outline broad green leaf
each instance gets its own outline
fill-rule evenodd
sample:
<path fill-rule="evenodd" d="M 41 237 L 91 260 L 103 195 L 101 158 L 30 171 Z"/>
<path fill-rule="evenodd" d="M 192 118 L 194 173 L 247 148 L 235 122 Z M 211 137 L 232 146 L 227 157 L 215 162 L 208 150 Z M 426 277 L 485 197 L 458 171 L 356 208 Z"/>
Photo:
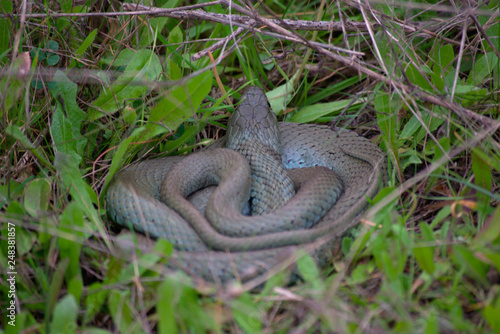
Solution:
<path fill-rule="evenodd" d="M 410 139 L 413 135 L 415 132 L 421 128 L 421 124 L 415 115 L 413 115 L 410 119 L 405 125 L 403 129 L 400 134 L 400 139 Z"/>
<path fill-rule="evenodd" d="M 392 51 L 391 48 L 392 43 L 389 40 L 388 34 L 387 34 L 382 31 L 378 31 L 375 35 L 375 41 L 380 52 L 376 55 L 380 54 L 381 58 L 379 61 L 384 63 L 386 68 L 391 69 L 391 70 L 395 68 L 395 61 L 398 57 L 399 48 L 394 48 Z M 396 77 L 399 77 L 401 73 L 398 70 L 393 73 L 390 73 Z"/>
<path fill-rule="evenodd" d="M 159 333 L 168 334 L 174 334 L 178 332 L 175 315 L 177 308 L 177 304 L 180 296 L 179 285 L 174 279 L 167 277 L 159 287 L 158 292 L 159 293 L 157 305 L 158 312 L 161 316 L 159 318 L 158 325 Z"/>
<path fill-rule="evenodd" d="M 181 79 L 182 75 L 182 71 L 181 70 L 183 61 L 181 57 L 172 52 L 170 57 L 167 58 L 167 76 L 170 80 L 175 81 Z M 174 45 L 179 44 L 183 42 L 183 35 L 181 29 L 177 25 L 169 35 L 168 40 L 169 44 Z"/>
<path fill-rule="evenodd" d="M 53 142 L 56 150 L 65 154 L 71 155 L 74 160 L 79 164 L 81 161 L 82 157 L 79 153 L 77 147 L 78 141 L 75 137 L 72 128 L 71 124 L 65 115 L 60 105 L 56 110 L 52 119 L 51 128 L 52 136 L 54 140 Z"/>
<path fill-rule="evenodd" d="M 385 273 L 391 284 L 400 282 L 401 276 L 404 272 L 409 254 L 405 245 L 409 243 L 408 234 L 405 227 L 402 223 L 394 224 L 393 219 L 390 219 L 390 215 L 386 215 L 387 219 L 382 222 L 381 234 L 377 236 L 377 237 L 373 244 L 373 253 L 377 266 Z"/>
<path fill-rule="evenodd" d="M 108 284 L 112 284 L 118 282 L 121 274 L 123 272 L 124 268 L 124 259 L 115 257 L 112 257 L 108 263 L 106 274 L 106 275 L 104 279 L 104 283 Z"/>
<path fill-rule="evenodd" d="M 396 118 L 399 111 L 401 105 L 399 99 L 390 97 L 387 93 L 379 92 L 374 100 L 374 106 L 377 113 L 377 119 L 379 126 L 386 137 L 392 140 L 396 140 Z"/>
<path fill-rule="evenodd" d="M 234 318 L 241 329 L 245 333 L 260 333 L 262 330 L 262 317 L 261 312 L 264 312 L 254 301 L 252 297 L 249 293 L 243 293 L 239 298 L 231 300 L 230 304 L 232 309 Z"/>
<path fill-rule="evenodd" d="M 400 100 L 397 96 L 391 97 L 387 94 L 381 91 L 378 91 L 374 100 L 374 106 L 377 113 L 377 122 L 382 132 L 382 139 L 387 151 L 392 153 L 394 156 L 395 162 L 398 166 L 398 169 L 402 170 L 399 164 L 400 162 L 398 148 L 399 148 L 398 143 L 396 123 L 398 113 L 401 106 Z"/>
<path fill-rule="evenodd" d="M 353 243 L 353 239 L 347 236 L 346 236 L 342 238 L 342 243 L 341 248 L 342 252 L 344 255 L 348 255 Z"/>
<path fill-rule="evenodd" d="M 56 66 L 60 59 L 60 56 L 56 54 L 50 53 L 48 53 L 47 56 L 46 61 L 48 66 Z"/>
<path fill-rule="evenodd" d="M 14 125 L 8 125 L 5 130 L 6 134 L 12 137 L 22 144 L 25 149 L 29 149 L 43 165 L 52 170 L 53 168 L 50 162 L 46 160 L 43 154 L 44 152 L 38 148 L 34 148 L 33 144 L 29 140 L 21 130 L 20 128 Z"/>
<path fill-rule="evenodd" d="M 46 53 L 47 59 L 46 57 L 46 62 L 48 66 L 52 66 L 56 65 L 59 61 L 60 60 L 60 56 L 54 52 L 48 51 Z M 58 51 L 59 49 L 59 45 L 56 41 L 52 40 L 49 40 L 45 47 L 50 50 Z"/>
<path fill-rule="evenodd" d="M 168 37 L 168 43 L 172 45 L 178 45 L 182 44 L 184 39 L 182 31 L 179 26 L 176 26 L 170 33 Z M 172 52 L 171 55 L 171 59 L 178 65 L 176 66 L 182 67 L 182 59 L 176 53 Z"/>
<path fill-rule="evenodd" d="M 4 179 L 3 182 L 5 184 L 0 184 L 0 205 L 1 207 L 9 201 L 14 201 L 18 199 L 23 194 L 24 188 L 26 184 L 26 181 L 21 183 L 17 182 L 12 179 Z"/>
<path fill-rule="evenodd" d="M 47 49 L 56 51 L 59 50 L 59 44 L 58 42 L 53 40 L 49 40 L 46 45 L 46 47 Z"/>
<path fill-rule="evenodd" d="M 201 126 L 197 125 L 193 125 L 195 126 L 191 126 L 185 127 L 184 131 L 180 137 L 174 140 L 170 140 L 163 143 L 162 147 L 162 151 L 167 152 L 172 152 L 176 150 L 184 144 L 193 138 L 201 131 Z"/>
<path fill-rule="evenodd" d="M 95 120 L 107 114 L 111 114 L 125 107 L 125 104 L 130 103 L 135 99 L 140 98 L 148 89 L 147 82 L 151 82 L 157 79 L 161 73 L 162 68 L 158 56 L 150 50 L 146 49 L 142 49 L 126 60 L 127 66 L 123 74 L 118 77 L 115 81 L 108 89 L 104 89 L 94 103 L 94 109 L 89 112 L 89 121 Z M 120 54 L 124 52 L 128 55 L 130 51 L 123 50 Z"/>
<path fill-rule="evenodd" d="M 56 18 L 56 26 L 58 31 L 62 31 L 68 27 L 71 23 L 71 19 L 66 17 Z M 64 13 L 71 13 L 72 7 L 72 1 L 68 0 L 61 0 L 57 1 L 59 2 L 61 9 Z"/>
<path fill-rule="evenodd" d="M 451 65 L 455 58 L 454 51 L 452 46 L 448 44 L 442 46 L 437 49 L 437 59 L 433 59 L 438 63 L 435 64 L 433 69 L 434 73 L 439 74 L 443 77 L 445 76 L 454 69 Z"/>
<path fill-rule="evenodd" d="M 70 0 L 60 0 L 58 1 L 60 5 L 62 10 L 67 13 L 71 12 L 72 5 L 72 1 Z"/>
<path fill-rule="evenodd" d="M 489 93 L 487 89 L 483 88 L 481 89 L 477 89 L 471 90 L 462 95 L 463 97 L 462 102 L 462 106 L 467 107 L 478 103 L 486 97 Z"/>
<path fill-rule="evenodd" d="M 178 315 L 183 321 L 183 322 L 188 329 L 186 332 L 193 333 L 209 333 L 216 332 L 215 328 L 215 323 L 213 317 L 209 314 L 206 311 L 199 302 L 200 298 L 198 294 L 194 288 L 188 285 L 189 278 L 183 278 L 184 274 L 179 272 L 179 279 L 176 275 L 173 279 L 177 279 L 182 287 L 182 293 L 177 304 Z"/>
<path fill-rule="evenodd" d="M 173 59 L 169 58 L 167 60 L 167 78 L 171 81 L 176 81 L 181 79 L 182 77 L 182 72 L 179 66 L 175 63 Z"/>
<path fill-rule="evenodd" d="M 134 324 L 133 320 L 134 318 L 134 314 L 131 309 L 130 305 L 131 301 L 130 291 L 125 291 L 116 289 L 112 289 L 108 297 L 108 305 L 109 311 L 113 320 L 117 327 L 119 333 L 139 333 L 137 324 Z"/>
<path fill-rule="evenodd" d="M 489 191 L 491 190 L 492 184 L 492 169 L 488 162 L 482 159 L 482 155 L 475 153 L 481 150 L 479 148 L 475 148 L 472 153 L 472 170 L 474 174 L 474 182 L 477 186 Z M 480 224 L 483 224 L 484 215 L 489 206 L 490 200 L 489 196 L 478 191 L 477 196 L 477 201 L 479 205 L 478 212 L 483 217 L 480 217 Z"/>
<path fill-rule="evenodd" d="M 380 269 L 382 269 L 389 279 L 389 280 L 393 281 L 397 279 L 398 273 L 393 258 L 392 258 L 386 253 L 388 252 L 384 250 L 380 255 L 379 257 L 381 266 Z"/>
<path fill-rule="evenodd" d="M 154 46 L 157 40 L 159 34 L 160 34 L 168 20 L 168 17 L 150 17 L 147 25 L 143 25 L 140 37 L 140 42 L 138 43 L 138 47 L 141 48 L 152 46 Z"/>
<path fill-rule="evenodd" d="M 432 221 L 430 225 L 429 229 L 433 229 L 434 228 L 446 218 L 450 216 L 451 212 L 451 206 L 448 205 L 448 206 L 443 207 L 437 214 Z"/>
<path fill-rule="evenodd" d="M 281 270 L 283 271 L 278 272 L 274 275 L 273 275 L 266 281 L 264 286 L 260 292 L 262 296 L 268 295 L 272 293 L 272 292 L 276 286 L 286 286 L 290 281 L 290 277 L 289 273 L 285 270 Z"/>
<path fill-rule="evenodd" d="M 488 223 L 484 226 L 476 236 L 474 240 L 477 244 L 483 245 L 494 242 L 495 240 L 500 238 L 500 206 L 498 206 L 493 213 L 490 218 Z M 498 269 L 500 272 L 500 260 L 497 264 Z"/>
<path fill-rule="evenodd" d="M 500 254 L 494 250 L 493 251 L 489 250 L 484 250 L 480 253 L 483 255 L 488 258 L 491 263 L 496 269 L 499 273 L 500 271 Z M 498 228 L 498 226 L 493 227 L 496 229 L 494 232 L 497 232 Z M 496 236 L 497 236 L 498 239 L 498 233 Z M 497 217 L 498 219 L 498 214 Z M 496 239 L 495 242 L 497 241 Z"/>
<path fill-rule="evenodd" d="M 498 156 L 494 154 L 488 154 L 486 150 L 486 152 L 482 150 L 478 149 L 474 149 L 474 153 L 479 156 L 484 161 L 493 169 L 499 172 L 500 172 L 500 156 Z"/>
<path fill-rule="evenodd" d="M 431 133 L 437 129 L 444 121 L 444 119 L 438 118 L 433 116 L 426 112 L 422 112 L 422 121 L 425 125 L 425 128 L 423 125 L 419 130 L 416 136 L 415 134 L 415 139 L 414 139 L 416 143 L 422 143 L 422 142 L 426 136 L 428 136 L 429 132 L 432 132 Z"/>
<path fill-rule="evenodd" d="M 484 317 L 487 321 L 494 333 L 500 333 L 500 306 L 496 306 L 488 305 L 484 307 L 483 314 Z"/>
<path fill-rule="evenodd" d="M 435 238 L 432 230 L 428 224 L 424 222 L 423 222 L 419 224 L 420 230 L 421 228 L 421 233 L 424 241 L 429 242 L 434 242 L 435 240 Z"/>
<path fill-rule="evenodd" d="M 53 311 L 61 291 L 62 286 L 64 281 L 64 277 L 69 261 L 66 259 L 61 259 L 57 264 L 56 269 L 52 272 L 52 276 L 50 278 L 50 285 L 47 298 L 48 299 L 45 304 L 45 313 L 46 317 L 49 317 Z"/>
<path fill-rule="evenodd" d="M 83 213 L 81 209 L 75 202 L 71 202 L 64 210 L 60 219 L 59 230 L 62 232 L 59 239 L 61 258 L 68 258 L 69 262 L 65 277 L 68 288 L 68 292 L 74 296 L 76 300 L 80 300 L 83 288 L 83 282 L 80 267 L 80 251 L 85 238 L 85 236 L 82 232 L 84 226 Z"/>
<path fill-rule="evenodd" d="M 302 278 L 307 282 L 311 283 L 316 290 L 322 288 L 322 282 L 320 278 L 320 272 L 318 268 L 316 263 L 310 255 L 303 251 L 298 251 L 297 254 L 298 259 L 297 262 L 297 267 L 299 271 Z"/>
<path fill-rule="evenodd" d="M 147 125 L 148 131 L 148 138 L 152 137 L 165 132 L 174 131 L 184 122 L 195 115 L 198 110 L 201 103 L 209 92 L 212 84 L 212 77 L 211 72 L 206 72 L 189 80 L 184 84 L 168 91 L 166 96 L 151 110 L 151 115 Z"/>
<path fill-rule="evenodd" d="M 58 31 L 61 31 L 67 28 L 71 23 L 70 19 L 65 17 L 61 17 L 63 18 L 58 18 L 56 19 L 56 23 L 55 25 Z M 69 43 L 73 46 L 73 43 Z"/>
<path fill-rule="evenodd" d="M 32 149 L 33 147 L 32 143 L 29 140 L 21 130 L 19 127 L 12 125 L 8 125 L 5 131 L 5 133 L 15 139 L 25 147 L 25 148 Z"/>
<path fill-rule="evenodd" d="M 440 332 L 439 321 L 434 310 L 431 310 L 430 314 L 429 315 L 425 320 L 426 325 L 425 328 L 425 334 L 439 334 Z"/>
<path fill-rule="evenodd" d="M 399 320 L 394 323 L 393 328 L 394 331 L 400 333 L 411 333 L 413 328 L 412 323 L 411 321 L 407 320 Z M 384 8 L 386 7 L 388 6 L 384 6 Z"/>
<path fill-rule="evenodd" d="M 390 224 L 390 226 L 400 245 L 403 246 L 410 247 L 411 245 L 410 238 L 408 233 L 408 229 L 400 224 Z"/>
<path fill-rule="evenodd" d="M 57 71 L 53 79 L 48 86 L 50 91 L 57 102 L 57 106 L 52 119 L 51 131 L 54 141 L 55 149 L 63 153 L 71 155 L 80 162 L 87 139 L 81 135 L 80 130 L 82 122 L 85 116 L 84 111 L 80 109 L 76 102 L 77 85 L 67 78 L 63 72 Z"/>
<path fill-rule="evenodd" d="M 75 57 L 77 58 L 81 58 L 90 45 L 92 44 L 97 34 L 98 30 L 99 29 L 94 29 L 85 39 L 82 43 L 80 47 L 75 51 Z M 76 60 L 72 57 L 69 67 L 69 69 L 73 68 L 76 64 Z"/>
<path fill-rule="evenodd" d="M 77 89 L 77 85 L 70 80 L 63 72 L 57 71 L 52 80 L 48 85 L 49 89 L 53 96 L 56 101 L 61 103 L 61 99 L 66 107 L 63 110 L 71 124 L 73 131 L 78 132 L 80 131 L 81 125 L 85 117 L 85 112 L 80 108 L 76 102 Z"/>
<path fill-rule="evenodd" d="M 50 327 L 50 333 L 77 333 L 77 326 L 78 306 L 74 296 L 70 295 L 65 295 L 57 304 L 54 309 L 52 316 L 52 321 Z"/>
<path fill-rule="evenodd" d="M 319 92 L 313 95 L 307 97 L 307 104 L 311 105 L 317 102 L 334 94 L 342 91 L 365 79 L 367 75 L 363 74 L 364 75 L 351 77 L 342 81 L 326 87 Z"/>
<path fill-rule="evenodd" d="M 405 72 L 409 80 L 414 84 L 420 87 L 425 90 L 432 92 L 433 90 L 431 86 L 427 80 L 413 64 L 408 64 L 408 65 Z"/>
<path fill-rule="evenodd" d="M 351 105 L 353 106 L 358 105 L 365 101 L 359 99 L 353 103 L 353 100 L 344 100 L 336 101 L 328 103 L 319 103 L 314 105 L 310 105 L 302 108 L 295 114 L 291 117 L 290 121 L 299 123 L 303 123 L 312 122 L 321 117 L 344 110 L 347 107 Z"/>
<path fill-rule="evenodd" d="M 369 280 L 375 269 L 375 265 L 372 260 L 371 262 L 363 263 L 358 264 L 353 268 L 352 273 L 350 276 L 346 277 L 346 280 L 349 285 L 354 285 L 363 283 Z"/>
<path fill-rule="evenodd" d="M 168 241 L 159 239 L 156 243 L 152 252 L 141 254 L 137 251 L 139 257 L 137 262 L 130 264 L 125 268 L 121 270 L 117 281 L 131 281 L 138 275 L 143 276 L 150 275 L 151 271 L 154 271 L 158 264 L 164 264 L 173 251 L 173 246 Z M 137 245 L 136 250 L 140 248 L 139 242 L 133 233 L 127 233 L 119 236 L 119 240 L 128 240 L 136 245 Z"/>
<path fill-rule="evenodd" d="M 106 58 L 100 59 L 103 64 L 112 66 L 116 68 L 123 67 L 125 67 L 130 64 L 130 60 L 136 57 L 138 53 L 134 50 L 126 48 L 121 51 L 118 55 L 119 56 L 114 56 Z"/>
<path fill-rule="evenodd" d="M 123 160 L 128 150 L 130 149 L 131 143 L 135 141 L 145 129 L 144 127 L 140 127 L 135 129 L 130 136 L 122 141 L 116 150 L 112 160 L 112 162 L 107 175 L 105 181 L 102 194 L 105 195 L 107 187 L 113 176 L 117 173 L 119 169 L 123 167 Z"/>
<path fill-rule="evenodd" d="M 365 233 L 360 234 L 354 241 L 351 246 L 349 252 L 351 257 L 357 257 L 362 253 L 369 242 L 371 242 L 370 238 L 371 238 L 373 233 L 375 229 L 372 229 Z M 384 191 L 389 188 L 385 188 L 380 192 L 385 192 L 385 196 L 386 195 L 391 191 Z M 390 207 L 387 211 L 390 211 L 392 207 L 391 206 L 392 202 L 386 207 Z"/>
<path fill-rule="evenodd" d="M 31 58 L 35 59 L 36 57 L 38 60 L 38 62 L 40 62 L 46 59 L 46 57 L 45 52 L 41 50 L 41 49 L 37 47 L 33 47 L 30 53 Z"/>
<path fill-rule="evenodd" d="M 77 160 L 71 156 L 60 152 L 55 152 L 55 164 L 61 183 L 61 191 L 64 192 L 68 191 L 74 201 L 79 205 L 81 209 L 91 222 L 91 231 L 99 231 L 100 235 L 107 235 L 103 228 L 103 225 L 94 206 L 96 202 L 97 197 L 82 178 Z"/>
<path fill-rule="evenodd" d="M 486 35 L 489 36 L 492 43 L 496 50 L 500 50 L 500 23 L 496 19 L 494 24 L 490 24 L 488 29 L 486 31 Z M 489 9 L 494 10 L 498 9 L 498 1 L 496 0 L 494 1 L 489 1 Z M 490 50 L 491 48 L 489 44 L 484 41 L 483 42 L 486 47 L 486 50 Z M 483 16 L 485 20 L 488 17 L 484 16 Z"/>
<path fill-rule="evenodd" d="M 130 125 L 133 124 L 136 119 L 137 115 L 136 109 L 133 108 L 129 106 L 126 106 L 123 111 L 122 116 L 123 120 L 128 124 Z"/>
<path fill-rule="evenodd" d="M 271 106 L 272 111 L 276 114 L 280 112 L 285 109 L 288 104 L 295 95 L 295 83 L 298 78 L 298 70 L 286 83 L 266 93 L 268 99 Z"/>
<path fill-rule="evenodd" d="M 466 80 L 466 84 L 476 86 L 480 85 L 485 78 L 490 76 L 494 68 L 499 67 L 499 59 L 494 52 L 489 52 L 484 55 L 480 56 L 478 60 L 475 63 L 474 67 Z"/>
<path fill-rule="evenodd" d="M 97 314 L 101 311 L 101 309 L 106 301 L 110 290 L 103 288 L 102 283 L 98 282 L 94 282 L 86 287 L 85 312 L 83 320 L 83 325 L 87 324 L 92 321 Z"/>
<path fill-rule="evenodd" d="M 435 148 L 434 154 L 434 158 L 433 160 L 434 162 L 440 159 L 445 153 L 446 152 L 448 152 L 450 147 L 450 138 L 448 137 L 443 137 L 438 140 L 438 141 L 443 150 L 442 150 L 438 147 Z M 444 149 L 444 153 L 443 151 Z"/>
<path fill-rule="evenodd" d="M 457 84 L 455 90 L 455 94 L 460 95 L 464 95 L 468 93 L 475 92 L 480 90 L 479 88 L 473 85 L 469 85 Z"/>
<path fill-rule="evenodd" d="M 430 76 L 431 82 L 439 91 L 439 92 L 443 93 L 445 86 L 445 82 L 441 76 L 435 73 L 431 73 L 429 74 Z"/>
<path fill-rule="evenodd" d="M 464 267 L 466 268 L 466 274 L 480 283 L 487 288 L 490 285 L 486 277 L 487 271 L 488 273 L 489 266 L 475 257 L 471 250 L 463 246 L 459 245 L 454 245 L 452 251 L 452 258 L 454 262 L 457 266 Z"/>
<path fill-rule="evenodd" d="M 148 24 L 142 25 L 140 35 L 138 47 L 145 47 L 154 45 L 158 38 L 166 44 L 163 37 L 161 33 L 166 24 L 171 20 L 167 17 L 152 17 L 148 19 Z M 170 0 L 166 1 L 156 2 L 155 5 L 160 8 L 175 8 L 181 0 Z M 175 48 L 179 45 L 174 44 Z M 169 37 L 172 32 L 170 31 Z M 171 44 L 169 40 L 168 44 Z M 182 43 L 182 40 L 179 42 Z"/>
<path fill-rule="evenodd" d="M 418 244 L 413 250 L 415 257 L 416 260 L 419 265 L 423 270 L 429 274 L 433 274 L 435 270 L 434 255 L 433 247 L 418 247 Z"/>
<path fill-rule="evenodd" d="M 38 217 L 42 213 L 47 211 L 51 196 L 51 185 L 48 179 L 42 178 L 37 178 L 29 183 L 25 189 L 24 194 L 24 206 L 27 212 L 33 217 Z"/>

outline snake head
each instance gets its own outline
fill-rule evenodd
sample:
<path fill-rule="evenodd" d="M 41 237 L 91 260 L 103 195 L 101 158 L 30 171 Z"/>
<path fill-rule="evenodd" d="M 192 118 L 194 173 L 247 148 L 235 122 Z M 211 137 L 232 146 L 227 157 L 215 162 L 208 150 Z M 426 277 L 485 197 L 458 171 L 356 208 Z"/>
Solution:
<path fill-rule="evenodd" d="M 271 147 L 275 152 L 280 152 L 280 137 L 278 128 L 276 115 L 272 111 L 268 100 L 263 90 L 256 86 L 250 86 L 242 93 L 241 102 L 229 119 L 227 130 L 227 142 L 226 146 L 230 148 L 235 144 L 245 141 L 257 141 L 262 143 L 267 146 Z"/>

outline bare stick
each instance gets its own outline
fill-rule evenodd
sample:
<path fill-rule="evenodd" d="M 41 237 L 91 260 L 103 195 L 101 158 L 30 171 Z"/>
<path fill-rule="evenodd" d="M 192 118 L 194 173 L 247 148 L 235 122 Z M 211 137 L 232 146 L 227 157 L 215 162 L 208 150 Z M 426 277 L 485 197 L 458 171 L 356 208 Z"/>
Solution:
<path fill-rule="evenodd" d="M 202 10 L 187 10 L 179 8 L 174 10 L 165 11 L 164 9 L 139 5 L 124 3 L 122 8 L 134 15 L 164 16 L 179 19 L 197 19 L 207 21 L 217 22 L 227 24 L 231 21 L 234 24 L 240 24 L 249 25 L 253 17 L 232 14 L 232 15 L 213 13 Z M 318 21 L 295 20 L 283 19 L 285 20 L 269 19 L 273 23 L 280 26 L 287 26 L 296 30 L 340 31 L 342 31 L 342 25 L 340 22 Z M 348 21 L 344 22 L 346 30 L 353 31 L 366 31 L 366 25 L 362 22 L 356 22 Z M 233 3 L 230 7 L 246 15 L 251 12 Z M 229 6 L 229 1 L 215 1 L 219 4 L 224 4 Z M 140 14 L 134 14 L 135 10 L 140 10 Z M 206 5 L 214 3 L 207 3 Z"/>
<path fill-rule="evenodd" d="M 304 45 L 327 57 L 367 75 L 373 79 L 383 82 L 388 85 L 404 91 L 415 91 L 415 96 L 424 101 L 447 108 L 464 117 L 468 117 L 486 125 L 495 124 L 493 120 L 457 105 L 440 97 L 436 97 L 396 80 L 387 77 L 370 69 L 360 61 L 351 56 L 363 56 L 363 53 L 337 48 L 329 44 L 313 42 L 294 32 L 294 30 L 310 30 L 343 31 L 350 30 L 359 32 L 372 31 L 380 25 L 366 22 L 347 22 L 311 21 L 270 19 L 259 16 L 256 12 L 226 0 L 218 0 L 202 4 L 170 9 L 155 8 L 132 4 L 122 4 L 123 9 L 130 12 L 120 13 L 80 13 L 54 13 L 49 15 L 45 14 L 26 14 L 26 18 L 32 17 L 97 16 L 141 15 L 156 16 L 164 16 L 182 20 L 187 19 L 202 20 L 234 25 L 244 30 L 255 33 L 257 28 L 267 28 L 259 29 L 259 33 L 277 38 L 286 40 Z M 198 8 L 212 5 L 225 5 L 245 15 L 227 15 L 207 12 Z M 197 59 L 220 47 L 225 47 L 230 39 L 241 34 L 241 30 L 237 29 L 230 37 L 224 39 L 208 49 L 195 54 L 193 59 Z M 220 55 L 214 64 L 190 74 L 186 79 L 192 77 L 212 68 L 234 50 L 235 44 Z M 407 31 L 416 32 L 414 26 L 405 23 L 404 26 Z M 342 56 L 332 51 L 349 53 L 351 57 Z M 470 11 L 468 15 L 479 13 L 476 11 Z M 498 12 L 490 16 L 498 16 Z M 364 6 L 358 2 L 357 6 Z"/>
<path fill-rule="evenodd" d="M 179 19 L 190 19 L 217 22 L 228 25 L 233 25 L 250 31 L 254 31 L 265 26 L 274 28 L 274 32 L 263 30 L 258 30 L 261 34 L 305 45 L 311 44 L 335 51 L 349 54 L 355 56 L 364 56 L 364 53 L 341 48 L 328 44 L 307 41 L 300 36 L 291 33 L 287 30 L 281 27 L 291 25 L 291 28 L 302 27 L 306 30 L 330 30 L 330 25 L 332 31 L 338 30 L 342 32 L 342 23 L 323 21 L 318 22 L 268 19 L 258 17 L 258 21 L 252 17 L 237 15 L 230 15 L 214 13 L 210 13 L 203 10 L 179 10 L 166 12 L 162 9 L 126 3 L 121 5 L 124 10 L 134 10 L 139 9 L 140 15 L 146 14 L 152 16 L 164 16 Z M 346 29 L 359 30 L 358 27 L 366 30 L 366 25 L 362 22 L 354 24 L 351 22 L 345 22 Z M 232 4 L 232 8 L 247 14 L 254 15 L 243 7 Z M 205 55 L 217 49 L 214 45 L 210 50 L 206 50 L 202 51 Z M 193 55 L 193 60 L 199 59 L 200 53 Z M 229 2 L 221 0 L 221 3 L 229 5 Z M 217 46 L 222 46 L 225 42 L 221 41 Z M 147 14 L 148 9 L 151 11 Z"/>
<path fill-rule="evenodd" d="M 470 13 L 470 17 L 473 21 L 476 27 L 482 36 L 486 41 L 496 55 L 500 58 L 500 53 L 498 49 L 496 48 L 494 44 L 486 33 L 482 26 L 475 15 L 471 14 Z"/>
<path fill-rule="evenodd" d="M 231 39 L 235 38 L 245 31 L 245 29 L 241 27 L 238 28 L 238 29 L 222 40 L 215 43 L 211 46 L 202 51 L 198 52 L 191 57 L 191 61 L 195 61 L 203 57 L 208 55 L 208 54 L 225 46 Z"/>

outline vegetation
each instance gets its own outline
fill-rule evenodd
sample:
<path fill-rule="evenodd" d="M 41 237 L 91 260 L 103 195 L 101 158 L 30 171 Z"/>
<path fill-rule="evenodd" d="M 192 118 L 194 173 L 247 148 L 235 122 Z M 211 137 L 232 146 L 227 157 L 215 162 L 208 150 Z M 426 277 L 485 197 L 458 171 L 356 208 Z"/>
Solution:
<path fill-rule="evenodd" d="M 112 1 L 75 1 L 15 2 L 0 0 L 0 119 L 0 209 L 1 233 L 0 268 L 2 323 L 0 332 L 80 333 L 203 332 L 346 332 L 500 332 L 500 121 L 500 35 L 499 0 L 472 2 L 444 1 L 376 2 L 292 1 L 273 0 L 226 2 L 200 7 L 209 15 L 252 15 L 256 24 L 231 37 L 238 26 L 237 16 L 226 22 L 143 15 L 115 15 L 135 8 Z M 340 254 L 326 268 L 318 268 L 306 257 L 299 262 L 305 280 L 287 287 L 287 271 L 272 277 L 259 291 L 238 285 L 223 287 L 189 279 L 181 273 L 166 272 L 164 265 L 169 257 L 139 253 L 132 262 L 124 260 L 114 249 L 115 234 L 109 228 L 103 197 L 111 177 L 126 164 L 142 158 L 187 153 L 221 136 L 231 107 L 228 98 L 239 98 L 239 88 L 251 82 L 271 92 L 273 110 L 285 121 L 325 123 L 352 129 L 376 142 L 387 154 L 390 182 L 376 198 L 362 223 L 343 240 Z M 278 30 L 269 18 L 339 23 L 339 29 L 300 30 L 288 23 Z M 150 5 L 164 9 L 195 5 L 202 1 L 156 0 Z M 209 55 L 196 54 L 213 46 Z M 162 241 L 157 248 L 169 249 Z"/>

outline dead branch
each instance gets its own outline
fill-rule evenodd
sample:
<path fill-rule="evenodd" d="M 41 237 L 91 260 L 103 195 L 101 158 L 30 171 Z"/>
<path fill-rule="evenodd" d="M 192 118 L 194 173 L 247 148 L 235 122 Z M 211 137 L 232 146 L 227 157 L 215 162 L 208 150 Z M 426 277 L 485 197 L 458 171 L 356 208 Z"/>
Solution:
<path fill-rule="evenodd" d="M 236 46 L 236 42 L 227 50 L 225 50 L 230 41 L 238 37 L 240 41 L 243 32 L 257 33 L 301 44 L 323 55 L 385 84 L 396 89 L 408 92 L 413 91 L 415 97 L 424 101 L 450 109 L 462 117 L 472 119 L 484 125 L 496 124 L 495 121 L 439 97 L 433 96 L 403 83 L 399 80 L 390 78 L 371 69 L 357 57 L 364 56 L 363 53 L 336 47 L 330 44 L 315 42 L 310 41 L 296 32 L 296 30 L 335 31 L 352 31 L 373 34 L 374 29 L 380 29 L 380 24 L 369 23 L 377 20 L 366 20 L 362 22 L 355 22 L 342 20 L 341 22 L 327 21 L 311 21 L 268 18 L 259 15 L 252 7 L 246 8 L 227 0 L 218 0 L 207 3 L 167 9 L 125 3 L 121 5 L 125 12 L 101 13 L 59 13 L 37 14 L 25 14 L 25 18 L 50 17 L 110 16 L 122 16 L 145 15 L 152 17 L 164 16 L 181 20 L 199 20 L 215 22 L 237 27 L 234 32 L 210 47 L 193 55 L 191 60 L 196 60 L 222 47 L 223 51 L 214 64 L 190 74 L 184 80 L 194 76 L 204 71 L 209 70 L 230 54 Z M 436 35 L 431 31 L 425 30 L 420 25 L 396 21 L 407 33 L 431 36 Z M 215 5 L 222 5 L 243 15 L 210 13 L 200 8 Z M 489 14 L 493 17 L 499 16 L 498 11 L 494 13 L 485 13 L 475 10 L 469 9 L 468 15 L 484 15 Z M 356 1 L 350 3 L 362 11 L 362 7 L 367 5 Z M 379 13 L 370 8 L 371 15 L 379 17 Z M 338 52 L 347 53 L 349 57 L 341 56 Z M 18 15 L 0 15 L 4 17 L 10 17 Z M 473 17 L 474 23 L 479 26 L 478 22 Z M 479 29 L 484 37 L 484 30 Z"/>
<path fill-rule="evenodd" d="M 179 19 L 190 19 L 208 21 L 239 26 L 251 26 L 253 22 L 252 18 L 248 16 L 237 15 L 233 14 L 222 14 L 207 12 L 201 9 L 195 10 L 180 9 L 170 10 L 133 4 L 125 3 L 121 7 L 132 15 L 146 15 L 154 17 L 162 16 Z M 275 19 L 269 19 L 269 21 L 279 26 L 284 26 L 296 30 L 338 31 L 342 31 L 342 22 L 318 21 L 294 20 L 285 19 L 281 20 Z M 204 5 L 223 4 L 241 13 L 247 15 L 251 12 L 240 6 L 234 4 L 229 4 L 229 1 L 222 0 L 204 4 Z M 346 31 L 366 31 L 366 25 L 362 22 L 356 22 L 348 21 L 344 23 Z M 140 11 L 140 14 L 134 14 L 134 11 Z M 257 29 L 262 28 L 262 25 L 255 27 Z"/>

